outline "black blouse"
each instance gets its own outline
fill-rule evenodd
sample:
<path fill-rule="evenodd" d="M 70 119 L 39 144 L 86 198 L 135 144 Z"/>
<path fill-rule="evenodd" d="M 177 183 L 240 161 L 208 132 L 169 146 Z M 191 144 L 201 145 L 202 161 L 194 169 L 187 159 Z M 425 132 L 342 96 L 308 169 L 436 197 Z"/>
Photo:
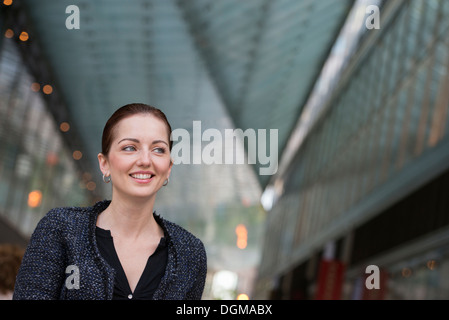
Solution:
<path fill-rule="evenodd" d="M 101 254 L 108 264 L 116 270 L 116 275 L 114 285 L 113 300 L 127 300 L 131 299 L 136 300 L 147 300 L 152 299 L 154 293 L 158 287 L 161 280 L 165 272 L 167 263 L 168 251 L 165 237 L 161 238 L 160 243 L 152 255 L 148 258 L 147 263 L 135 289 L 133 293 L 131 290 L 127 278 L 114 247 L 113 239 L 109 230 L 106 230 L 96 227 L 96 238 L 98 247 Z"/>

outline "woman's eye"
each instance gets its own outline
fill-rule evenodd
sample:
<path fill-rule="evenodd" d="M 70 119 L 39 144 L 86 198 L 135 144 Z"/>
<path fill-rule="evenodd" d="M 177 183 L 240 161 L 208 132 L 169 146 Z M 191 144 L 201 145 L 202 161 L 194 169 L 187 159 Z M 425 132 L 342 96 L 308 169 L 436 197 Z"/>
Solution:
<path fill-rule="evenodd" d="M 152 149 L 157 153 L 165 153 L 165 148 L 159 147 Z"/>
<path fill-rule="evenodd" d="M 132 146 L 126 146 L 121 150 L 126 151 L 135 151 L 136 149 Z"/>

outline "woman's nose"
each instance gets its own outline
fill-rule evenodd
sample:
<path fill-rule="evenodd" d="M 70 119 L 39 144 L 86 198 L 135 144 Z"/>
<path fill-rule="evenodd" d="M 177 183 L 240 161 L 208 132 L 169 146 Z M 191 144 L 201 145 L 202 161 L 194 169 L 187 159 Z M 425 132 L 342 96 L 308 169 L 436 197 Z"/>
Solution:
<path fill-rule="evenodd" d="M 141 166 L 150 166 L 151 164 L 151 157 L 150 152 L 142 151 L 138 160 L 138 162 L 137 164 Z"/>

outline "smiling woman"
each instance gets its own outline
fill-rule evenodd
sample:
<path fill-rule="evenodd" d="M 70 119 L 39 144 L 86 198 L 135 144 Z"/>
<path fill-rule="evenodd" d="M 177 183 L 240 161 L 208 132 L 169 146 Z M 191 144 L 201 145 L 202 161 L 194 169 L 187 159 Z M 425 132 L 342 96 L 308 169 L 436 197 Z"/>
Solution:
<path fill-rule="evenodd" d="M 98 154 L 99 166 L 106 182 L 112 182 L 112 199 L 98 202 L 93 207 L 79 208 L 70 207 L 53 209 L 40 221 L 32 236 L 17 277 L 13 299 L 201 299 L 204 287 L 207 268 L 206 252 L 202 241 L 183 228 L 156 215 L 153 209 L 158 191 L 167 184 L 173 164 L 171 157 L 170 124 L 161 110 L 144 104 L 129 104 L 118 109 L 105 124 L 102 140 L 102 152 Z M 66 286 L 66 266 L 75 266 L 79 271 L 76 286 Z"/>
<path fill-rule="evenodd" d="M 113 115 L 105 128 L 103 135 L 103 152 L 98 155 L 100 168 L 105 177 L 110 177 L 113 183 L 113 198 L 126 196 L 133 198 L 137 201 L 145 200 L 152 208 L 158 190 L 168 181 L 171 170 L 173 164 L 170 157 L 170 127 L 165 117 L 158 109 L 150 107 L 146 108 L 140 105 L 131 105 L 117 111 L 121 117 Z M 142 130 L 142 128 L 151 128 L 151 130 Z M 128 110 L 128 114 L 123 111 Z"/>

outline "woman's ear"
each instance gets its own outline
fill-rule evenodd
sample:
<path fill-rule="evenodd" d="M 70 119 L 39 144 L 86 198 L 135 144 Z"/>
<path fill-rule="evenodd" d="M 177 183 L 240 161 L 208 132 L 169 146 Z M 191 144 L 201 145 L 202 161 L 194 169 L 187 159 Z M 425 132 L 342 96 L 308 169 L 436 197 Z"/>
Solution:
<path fill-rule="evenodd" d="M 101 153 L 99 153 L 97 157 L 99 162 L 99 165 L 100 169 L 105 176 L 107 176 L 110 174 L 109 169 L 109 165 L 107 157 Z"/>
<path fill-rule="evenodd" d="M 173 166 L 174 162 L 172 158 L 170 158 L 170 163 L 168 171 L 167 179 L 168 179 L 171 173 L 171 170 Z"/>

